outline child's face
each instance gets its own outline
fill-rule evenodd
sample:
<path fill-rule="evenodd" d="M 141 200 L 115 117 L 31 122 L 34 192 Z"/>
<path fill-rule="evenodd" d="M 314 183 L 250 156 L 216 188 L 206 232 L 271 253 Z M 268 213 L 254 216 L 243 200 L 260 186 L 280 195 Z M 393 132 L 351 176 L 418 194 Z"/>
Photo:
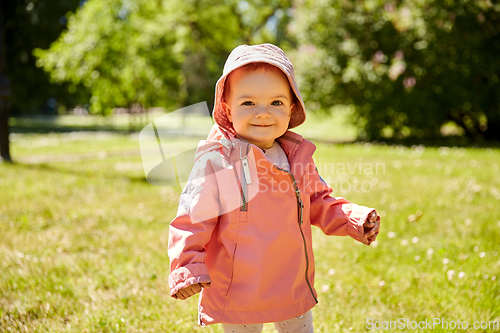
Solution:
<path fill-rule="evenodd" d="M 232 123 L 235 130 L 239 137 L 257 146 L 262 149 L 267 149 L 272 147 L 274 140 L 284 134 L 288 128 L 289 122 L 293 109 L 290 85 L 284 73 L 278 72 L 260 70 L 249 72 L 239 68 L 230 75 L 229 80 L 226 84 L 230 84 L 230 92 L 226 102 L 223 102 L 228 118 Z"/>

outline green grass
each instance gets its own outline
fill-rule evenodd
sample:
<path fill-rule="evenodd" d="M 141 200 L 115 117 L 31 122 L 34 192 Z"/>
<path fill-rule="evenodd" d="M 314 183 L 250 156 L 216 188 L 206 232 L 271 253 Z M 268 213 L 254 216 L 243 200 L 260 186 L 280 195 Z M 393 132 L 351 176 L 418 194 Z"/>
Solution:
<path fill-rule="evenodd" d="M 0 269 L 0 331 L 25 332 L 222 332 L 220 325 L 199 328 L 196 322 L 197 298 L 181 301 L 170 299 L 168 288 L 169 261 L 167 255 L 168 225 L 176 213 L 179 193 L 170 188 L 150 186 L 144 179 L 137 135 L 96 133 L 15 134 L 12 141 L 12 157 L 20 162 L 12 165 L 0 164 Z M 498 243 L 500 239 L 500 149 L 405 147 L 356 143 L 340 145 L 317 144 L 315 160 L 322 175 L 335 190 L 334 194 L 367 206 L 376 207 L 382 216 L 382 230 L 376 243 L 369 247 L 357 244 L 350 238 L 325 236 L 314 227 L 316 270 L 315 286 L 319 293 L 319 304 L 313 309 L 315 332 L 366 332 L 366 319 L 394 321 L 403 318 L 412 321 L 439 318 L 449 321 L 481 321 L 500 320 L 500 259 Z M 57 159 L 65 154 L 85 154 L 82 158 L 68 161 Z M 44 163 L 28 164 L 33 156 L 43 156 Z M 414 221 L 410 217 L 420 210 L 423 216 Z M 265 331 L 271 332 L 272 324 L 266 324 Z"/>
<path fill-rule="evenodd" d="M 152 111 L 147 115 L 133 115 L 125 114 L 106 117 L 91 115 L 83 116 L 73 115 L 51 116 L 41 116 L 10 118 L 11 132 L 22 133 L 41 133 L 81 131 L 108 131 L 102 135 L 110 135 L 109 132 L 121 133 L 139 131 L 148 123 L 157 119 L 164 119 L 160 123 L 162 127 L 166 128 L 173 133 L 180 133 L 185 136 L 186 134 L 204 138 L 209 131 L 213 123 L 210 117 L 198 115 L 191 115 L 185 118 L 178 113 L 168 114 L 167 118 L 162 118 L 166 114 L 160 111 Z M 310 138 L 316 138 L 329 141 L 342 142 L 354 141 L 356 137 L 356 129 L 350 122 L 351 113 L 348 108 L 338 107 L 331 116 L 309 113 L 306 122 L 294 130 L 305 137 Z M 42 136 L 39 140 L 48 141 L 47 145 L 54 140 L 54 136 L 47 138 Z M 80 135 L 75 134 L 67 138 L 71 140 Z"/>

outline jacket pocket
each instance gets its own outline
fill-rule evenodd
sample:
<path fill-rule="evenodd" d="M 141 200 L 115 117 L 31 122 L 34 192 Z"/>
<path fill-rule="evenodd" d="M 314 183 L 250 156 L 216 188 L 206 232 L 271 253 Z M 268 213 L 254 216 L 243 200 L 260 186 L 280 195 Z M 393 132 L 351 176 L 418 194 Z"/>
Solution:
<path fill-rule="evenodd" d="M 231 268 L 231 276 L 230 280 L 226 293 L 226 297 L 227 297 L 233 283 L 234 273 L 235 257 L 238 244 L 239 243 L 235 243 L 235 245 L 233 253 Z"/>

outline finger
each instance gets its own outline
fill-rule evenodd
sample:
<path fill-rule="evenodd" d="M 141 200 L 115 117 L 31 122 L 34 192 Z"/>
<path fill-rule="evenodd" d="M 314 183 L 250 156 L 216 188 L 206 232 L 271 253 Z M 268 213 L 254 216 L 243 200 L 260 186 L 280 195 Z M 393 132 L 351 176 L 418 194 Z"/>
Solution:
<path fill-rule="evenodd" d="M 187 288 L 185 288 L 180 290 L 179 289 L 179 293 L 183 296 L 181 297 L 185 297 L 182 299 L 186 299 L 192 296 L 188 291 Z"/>
<path fill-rule="evenodd" d="M 187 298 L 179 291 L 175 294 L 177 298 L 181 300 L 185 300 Z"/>
<path fill-rule="evenodd" d="M 191 286 L 191 289 L 193 293 L 193 295 L 197 293 L 201 292 L 201 285 L 199 284 L 195 284 Z"/>
<path fill-rule="evenodd" d="M 189 297 L 194 295 L 196 294 L 194 290 L 193 289 L 193 285 L 190 286 L 186 288 L 185 289 L 186 292 L 188 293 Z"/>
<path fill-rule="evenodd" d="M 367 235 L 367 237 L 369 237 L 374 234 L 379 232 L 380 230 L 380 223 L 379 221 L 375 221 L 377 222 L 373 223 L 373 227 L 369 230 L 365 230 Z"/>
<path fill-rule="evenodd" d="M 364 236 L 368 238 L 375 234 L 376 232 L 377 234 L 377 230 L 375 230 L 375 226 L 374 228 L 372 228 L 369 230 L 367 230 Z"/>
<path fill-rule="evenodd" d="M 365 236 L 369 238 L 370 237 L 379 233 L 380 226 L 376 226 L 372 228 Z"/>
<path fill-rule="evenodd" d="M 375 223 L 373 222 L 368 222 L 368 221 L 364 223 L 364 228 L 371 228 L 375 226 Z"/>
<path fill-rule="evenodd" d="M 209 283 L 201 283 L 201 286 L 204 288 L 210 288 L 211 286 L 211 282 L 207 282 Z"/>
<path fill-rule="evenodd" d="M 359 235 L 359 236 L 361 243 L 366 244 L 370 243 L 369 242 L 367 236 L 366 238 L 366 233 L 362 234 L 364 235 Z"/>
<path fill-rule="evenodd" d="M 375 222 L 377 219 L 377 214 L 374 210 L 371 214 L 370 212 L 369 221 L 371 222 Z"/>
<path fill-rule="evenodd" d="M 369 238 L 370 241 L 375 241 L 375 240 L 379 233 L 377 232 L 375 233 L 371 236 Z"/>

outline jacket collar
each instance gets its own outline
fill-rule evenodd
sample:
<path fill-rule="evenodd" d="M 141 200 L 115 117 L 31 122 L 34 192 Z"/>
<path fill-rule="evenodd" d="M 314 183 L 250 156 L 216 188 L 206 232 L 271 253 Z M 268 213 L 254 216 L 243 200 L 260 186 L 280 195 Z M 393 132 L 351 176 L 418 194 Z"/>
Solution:
<path fill-rule="evenodd" d="M 312 156 L 316 148 L 313 143 L 305 139 L 300 135 L 294 132 L 287 130 L 282 136 L 276 139 L 287 155 L 291 168 L 291 172 L 297 180 L 301 179 Z M 262 151 L 258 147 L 235 137 L 231 132 L 216 124 L 214 124 L 206 140 L 201 142 L 199 148 L 203 145 L 206 147 L 203 151 L 211 150 L 217 147 L 225 155 L 229 157 L 237 152 L 238 158 L 240 157 L 242 151 L 246 153 L 248 144 L 257 151 Z"/>

